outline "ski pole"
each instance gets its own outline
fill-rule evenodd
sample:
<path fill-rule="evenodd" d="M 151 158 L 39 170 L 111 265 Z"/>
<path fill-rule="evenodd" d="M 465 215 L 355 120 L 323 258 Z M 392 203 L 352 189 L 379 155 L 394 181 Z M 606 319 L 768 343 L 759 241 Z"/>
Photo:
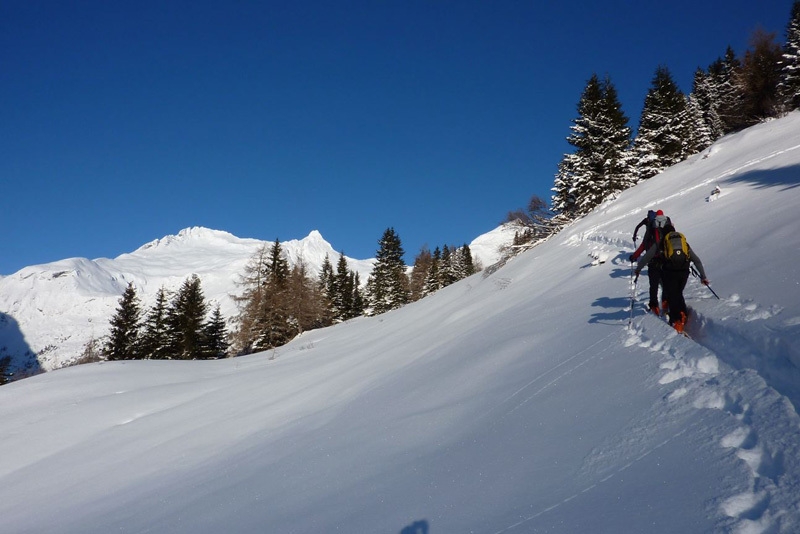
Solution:
<path fill-rule="evenodd" d="M 702 284 L 705 285 L 718 300 L 722 300 L 720 298 L 712 288 L 707 284 Z M 694 277 L 700 278 L 700 276 L 693 265 L 691 267 L 691 271 Z"/>
<path fill-rule="evenodd" d="M 722 300 L 720 298 L 712 288 L 708 284 L 704 284 L 718 300 Z"/>
<path fill-rule="evenodd" d="M 631 284 L 630 282 L 631 290 L 630 315 L 628 326 L 630 327 L 632 324 L 634 304 L 635 304 L 635 297 L 636 283 L 638 280 L 638 276 L 634 277 L 634 262 L 631 262 Z"/>

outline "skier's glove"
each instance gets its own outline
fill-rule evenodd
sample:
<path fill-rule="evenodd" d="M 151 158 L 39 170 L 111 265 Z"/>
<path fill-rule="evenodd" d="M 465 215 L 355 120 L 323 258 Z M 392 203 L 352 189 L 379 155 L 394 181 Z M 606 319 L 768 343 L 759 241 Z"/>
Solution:
<path fill-rule="evenodd" d="M 708 286 L 710 283 L 711 282 L 707 279 L 705 278 L 701 280 L 701 283 L 706 286 Z"/>
<path fill-rule="evenodd" d="M 629 261 L 632 263 L 636 261 L 636 259 L 632 253 L 629 257 Z"/>

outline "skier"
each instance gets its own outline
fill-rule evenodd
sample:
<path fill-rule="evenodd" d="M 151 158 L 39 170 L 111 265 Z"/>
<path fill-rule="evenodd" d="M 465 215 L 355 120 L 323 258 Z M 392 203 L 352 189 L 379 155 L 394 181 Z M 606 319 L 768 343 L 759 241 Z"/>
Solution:
<path fill-rule="evenodd" d="M 688 311 L 683 295 L 690 271 L 690 263 L 694 263 L 698 270 L 703 284 L 708 286 L 709 282 L 707 278 L 701 261 L 688 244 L 683 234 L 676 231 L 670 223 L 664 229 L 664 237 L 660 243 L 654 244 L 649 248 L 645 255 L 640 258 L 635 272 L 637 277 L 644 266 L 654 257 L 660 253 L 662 258 L 661 267 L 661 277 L 663 284 L 663 291 L 669 310 L 669 324 L 675 328 L 678 332 L 683 333 L 688 317 Z"/>
<path fill-rule="evenodd" d="M 642 243 L 629 258 L 631 263 L 635 262 L 643 252 L 648 250 L 655 244 L 660 244 L 666 226 L 672 224 L 670 218 L 664 215 L 663 210 L 648 210 L 648 216 L 639 223 L 634 230 L 633 241 L 636 242 L 638 230 L 644 225 L 646 229 Z M 658 288 L 662 285 L 662 296 L 664 296 L 661 268 L 662 259 L 658 250 L 655 255 L 648 263 L 649 295 L 648 307 L 655 315 L 660 315 L 662 311 L 666 314 L 666 298 L 662 299 L 662 305 L 659 310 Z"/>

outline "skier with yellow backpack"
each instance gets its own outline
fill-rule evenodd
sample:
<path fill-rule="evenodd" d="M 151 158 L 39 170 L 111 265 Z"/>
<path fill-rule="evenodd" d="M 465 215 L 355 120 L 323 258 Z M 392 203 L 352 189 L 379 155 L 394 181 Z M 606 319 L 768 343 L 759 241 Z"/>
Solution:
<path fill-rule="evenodd" d="M 708 287 L 709 282 L 707 278 L 701 261 L 688 244 L 684 235 L 676 231 L 672 225 L 668 224 L 664 229 L 663 237 L 659 243 L 654 243 L 639 260 L 635 272 L 637 277 L 644 266 L 660 251 L 662 258 L 661 268 L 664 299 L 668 303 L 669 315 L 669 324 L 679 332 L 683 333 L 688 317 L 688 312 L 683 294 L 690 272 L 690 264 L 693 262 L 700 274 L 701 282 Z"/>

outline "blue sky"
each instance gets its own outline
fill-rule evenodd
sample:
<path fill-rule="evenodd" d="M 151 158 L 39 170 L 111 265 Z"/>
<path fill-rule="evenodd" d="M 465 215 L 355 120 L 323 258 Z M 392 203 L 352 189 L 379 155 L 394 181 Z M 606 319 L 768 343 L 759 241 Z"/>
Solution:
<path fill-rule="evenodd" d="M 534 193 L 548 200 L 557 164 L 570 147 L 565 143 L 581 92 L 592 73 L 610 76 L 634 128 L 656 67 L 666 65 L 686 93 L 696 67 L 706 67 L 730 47 L 742 55 L 756 26 L 775 33 L 782 44 L 793 0 L 749 1 L 610 1 L 603 2 L 463 1 L 215 2 L 121 2 L 9 0 L 0 4 L 0 176 L 3 225 L 0 234 L 0 274 L 10 274 L 25 266 L 72 257 L 114 257 L 189 226 L 204 226 L 259 240 L 300 239 L 316 228 L 335 248 L 354 258 L 373 257 L 384 229 L 395 227 L 410 263 L 422 245 L 463 244 L 499 225 L 509 210 L 523 207 Z"/>

